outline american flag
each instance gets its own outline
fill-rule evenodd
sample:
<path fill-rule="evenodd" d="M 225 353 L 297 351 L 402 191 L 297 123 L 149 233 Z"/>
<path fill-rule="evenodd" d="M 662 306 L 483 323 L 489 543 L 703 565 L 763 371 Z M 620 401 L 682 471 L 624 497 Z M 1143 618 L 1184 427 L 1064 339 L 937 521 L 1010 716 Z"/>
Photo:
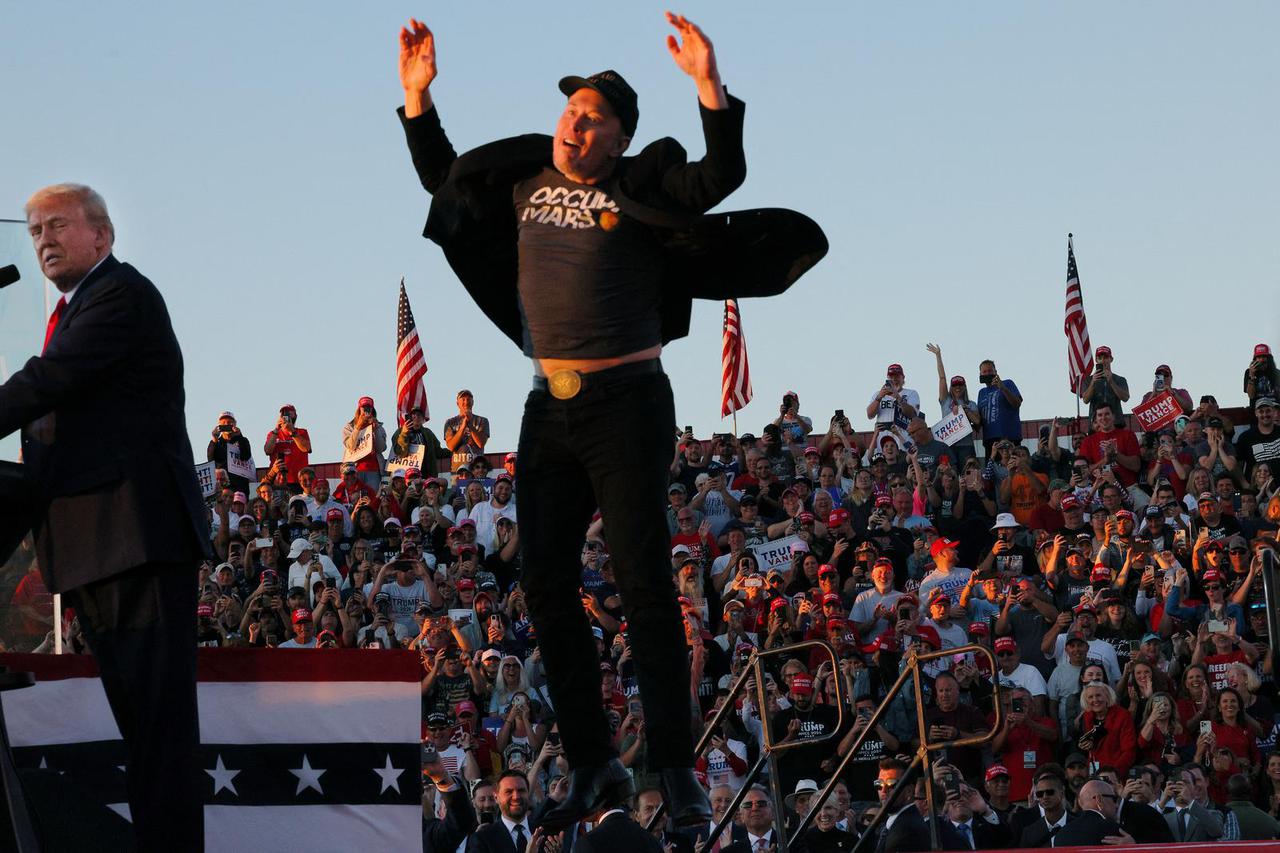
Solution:
<path fill-rule="evenodd" d="M 413 652 L 334 649 L 201 649 L 197 653 L 205 848 L 208 853 L 236 853 L 253 849 L 316 850 L 352 849 L 355 840 L 372 849 L 422 852 L 420 667 Z M 93 801 L 128 819 L 124 745 L 106 699 L 93 657 L 86 655 L 5 655 L 0 663 L 38 676 L 36 686 L 5 695 L 4 704 L 15 765 L 25 770 L 44 769 L 62 774 Z"/>
<path fill-rule="evenodd" d="M 1064 331 L 1068 340 L 1068 359 L 1070 387 L 1073 393 L 1079 393 L 1081 377 L 1090 374 L 1094 370 L 1093 356 L 1083 304 L 1083 300 L 1072 242 L 1072 235 L 1069 234 Z"/>
<path fill-rule="evenodd" d="M 725 301 L 725 314 L 723 332 L 722 371 L 722 417 L 727 416 L 748 404 L 753 397 L 744 335 L 742 329 L 737 300 L 730 299 Z"/>
<path fill-rule="evenodd" d="M 429 418 L 428 405 L 424 381 L 427 366 L 420 339 L 402 278 L 400 286 L 397 320 L 397 363 L 396 367 L 397 409 L 402 423 L 410 409 L 416 406 L 423 408 L 424 420 Z"/>

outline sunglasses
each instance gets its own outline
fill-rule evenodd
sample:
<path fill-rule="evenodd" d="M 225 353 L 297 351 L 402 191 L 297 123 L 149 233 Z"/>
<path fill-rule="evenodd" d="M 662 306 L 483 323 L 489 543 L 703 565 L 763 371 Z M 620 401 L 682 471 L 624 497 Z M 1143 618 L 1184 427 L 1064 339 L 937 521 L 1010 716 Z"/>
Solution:
<path fill-rule="evenodd" d="M 1223 588 L 1221 584 L 1213 583 L 1209 584 L 1205 584 L 1203 588 L 1207 591 L 1214 590 L 1220 590 Z"/>
<path fill-rule="evenodd" d="M 1041 789 L 1033 791 L 1036 799 L 1042 799 L 1059 794 L 1058 789 Z"/>
<path fill-rule="evenodd" d="M 769 805 L 768 801 L 762 800 L 758 800 L 756 801 L 744 801 L 739 807 L 745 810 L 762 809 L 768 807 Z"/>
<path fill-rule="evenodd" d="M 1012 657 L 1016 655 L 1016 652 L 1008 651 L 995 652 L 997 657 Z"/>

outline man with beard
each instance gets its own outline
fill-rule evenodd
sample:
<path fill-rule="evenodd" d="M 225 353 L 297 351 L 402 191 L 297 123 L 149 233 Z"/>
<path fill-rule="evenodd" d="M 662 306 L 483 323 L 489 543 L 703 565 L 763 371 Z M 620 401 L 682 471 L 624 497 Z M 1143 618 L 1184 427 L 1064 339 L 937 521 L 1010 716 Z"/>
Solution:
<path fill-rule="evenodd" d="M 473 505 L 465 516 L 475 523 L 476 533 L 476 541 L 485 548 L 485 553 L 491 553 L 494 549 L 497 518 L 501 517 L 509 519 L 513 523 L 517 522 L 516 504 L 511 500 L 513 492 L 511 478 L 505 472 L 497 476 L 493 486 L 492 497 L 485 501 Z"/>

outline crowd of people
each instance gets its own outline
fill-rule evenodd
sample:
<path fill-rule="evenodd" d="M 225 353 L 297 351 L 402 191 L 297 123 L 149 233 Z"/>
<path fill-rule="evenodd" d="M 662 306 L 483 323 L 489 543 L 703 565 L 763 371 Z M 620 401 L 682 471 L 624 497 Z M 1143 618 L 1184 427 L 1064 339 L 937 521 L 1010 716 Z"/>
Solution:
<path fill-rule="evenodd" d="M 821 638 L 836 652 L 769 657 L 762 709 L 752 684 L 696 763 L 719 819 L 759 754 L 766 725 L 773 741 L 817 741 L 780 753 L 776 767 L 785 803 L 752 786 L 718 850 L 747 850 L 771 843 L 775 810 L 793 827 L 837 769 L 840 779 L 804 839 L 809 851 L 849 849 L 882 804 L 892 813 L 880 850 L 921 850 L 934 819 L 946 845 L 959 849 L 1067 844 L 1275 838 L 1280 831 L 1280 718 L 1261 574 L 1280 521 L 1279 371 L 1267 345 L 1259 344 L 1245 373 L 1246 416 L 1233 423 L 1210 393 L 1194 399 L 1161 364 L 1145 397 L 1135 399 L 1105 346 L 1079 388 L 1088 418 L 1056 418 L 1024 439 L 1020 390 L 988 360 L 979 365 L 977 394 L 945 370 L 941 348 L 930 344 L 937 366 L 937 394 L 919 394 L 895 363 L 867 403 L 862 431 L 842 409 L 817 429 L 794 391 L 783 394 L 777 417 L 755 433 L 674 436 L 668 512 L 673 593 L 682 609 L 690 658 L 689 709 L 704 721 L 720 707 L 754 652 Z M 220 486 L 208 509 L 216 559 L 201 567 L 197 639 L 205 647 L 412 649 L 420 655 L 427 849 L 500 849 L 482 840 L 496 831 L 552 849 L 572 843 L 537 833 L 537 816 L 563 795 L 567 766 L 520 580 L 519 461 L 512 452 L 495 469 L 486 453 L 490 427 L 465 389 L 439 440 L 416 409 L 388 434 L 371 399 L 363 396 L 344 432 L 340 481 L 315 475 L 310 437 L 289 404 L 261 446 L 269 462 L 254 481 L 234 468 L 258 448 L 223 411 L 207 446 Z M 646 733 L 604 520 L 596 517 L 581 548 L 581 599 L 594 627 L 602 702 L 614 727 L 616 748 L 636 779 L 635 818 L 643 822 L 662 798 L 646 766 Z M 970 651 L 932 660 L 922 667 L 924 714 L 931 742 L 985 733 L 995 724 L 995 684 L 1002 709 L 995 738 L 982 746 L 939 749 L 937 815 L 928 814 L 922 782 L 894 787 L 918 745 L 914 691 L 901 690 L 845 763 L 908 655 L 973 645 L 988 647 L 997 665 Z M 11 647 L 49 651 L 51 607 L 34 564 L 14 591 Z M 1124 410 L 1168 389 L 1184 414 L 1165 430 L 1136 433 Z M 962 414 L 972 432 L 948 443 L 936 440 L 929 421 Z M 706 838 L 710 825 L 693 835 L 659 826 L 659 842 L 681 851 Z M 70 651 L 86 650 L 73 617 L 65 628 Z"/>

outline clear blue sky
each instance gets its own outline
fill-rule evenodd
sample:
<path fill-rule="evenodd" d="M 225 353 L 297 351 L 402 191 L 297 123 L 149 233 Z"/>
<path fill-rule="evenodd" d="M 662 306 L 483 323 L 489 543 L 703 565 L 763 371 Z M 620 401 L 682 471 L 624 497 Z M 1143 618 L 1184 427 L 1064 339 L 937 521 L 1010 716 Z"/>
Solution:
<path fill-rule="evenodd" d="M 723 207 L 790 205 L 818 219 L 832 240 L 830 256 L 783 297 L 742 303 L 757 400 L 739 416 L 739 430 L 759 430 L 787 388 L 800 392 L 803 411 L 824 425 L 835 407 L 860 412 L 891 361 L 905 364 L 908 385 L 931 397 L 936 381 L 927 341 L 942 344 L 949 371 L 974 377 L 984 356 L 1021 387 L 1031 416 L 1070 413 L 1062 330 L 1066 234 L 1074 230 L 1092 339 L 1115 348 L 1116 370 L 1143 388 L 1155 364 L 1167 361 L 1194 396 L 1212 389 L 1225 406 L 1242 402 L 1240 375 L 1257 340 L 1280 346 L 1278 119 L 1280 6 L 1270 3 L 809 3 L 784 11 L 778 3 L 725 1 L 679 8 L 712 36 L 727 86 L 747 102 L 748 181 Z M 493 424 L 492 449 L 513 448 L 531 367 L 470 303 L 435 246 L 419 237 L 428 201 L 414 177 L 397 120 L 396 32 L 410 13 L 425 19 L 437 33 L 441 74 L 432 91 L 459 150 L 505 135 L 550 130 L 563 102 L 554 84 L 561 75 L 616 67 L 640 93 L 638 145 L 673 134 L 697 157 L 702 151 L 693 87 L 666 55 L 662 6 L 634 2 L 551 8 L 544 4 L 116 3 L 5 4 L 0 87 L 6 118 L 0 142 L 0 217 L 21 218 L 26 195 L 46 183 L 71 180 L 93 184 L 107 199 L 118 231 L 117 254 L 149 275 L 165 293 L 187 360 L 187 412 L 199 458 L 219 410 L 232 409 L 258 447 L 281 402 L 296 403 L 321 460 L 337 459 L 340 427 L 366 392 L 391 416 L 397 285 L 404 274 L 429 358 L 428 388 L 437 432 L 464 385 Z M 663 354 L 676 391 L 678 420 L 705 434 L 722 427 L 718 409 L 721 305 L 695 305 L 692 335 Z"/>

